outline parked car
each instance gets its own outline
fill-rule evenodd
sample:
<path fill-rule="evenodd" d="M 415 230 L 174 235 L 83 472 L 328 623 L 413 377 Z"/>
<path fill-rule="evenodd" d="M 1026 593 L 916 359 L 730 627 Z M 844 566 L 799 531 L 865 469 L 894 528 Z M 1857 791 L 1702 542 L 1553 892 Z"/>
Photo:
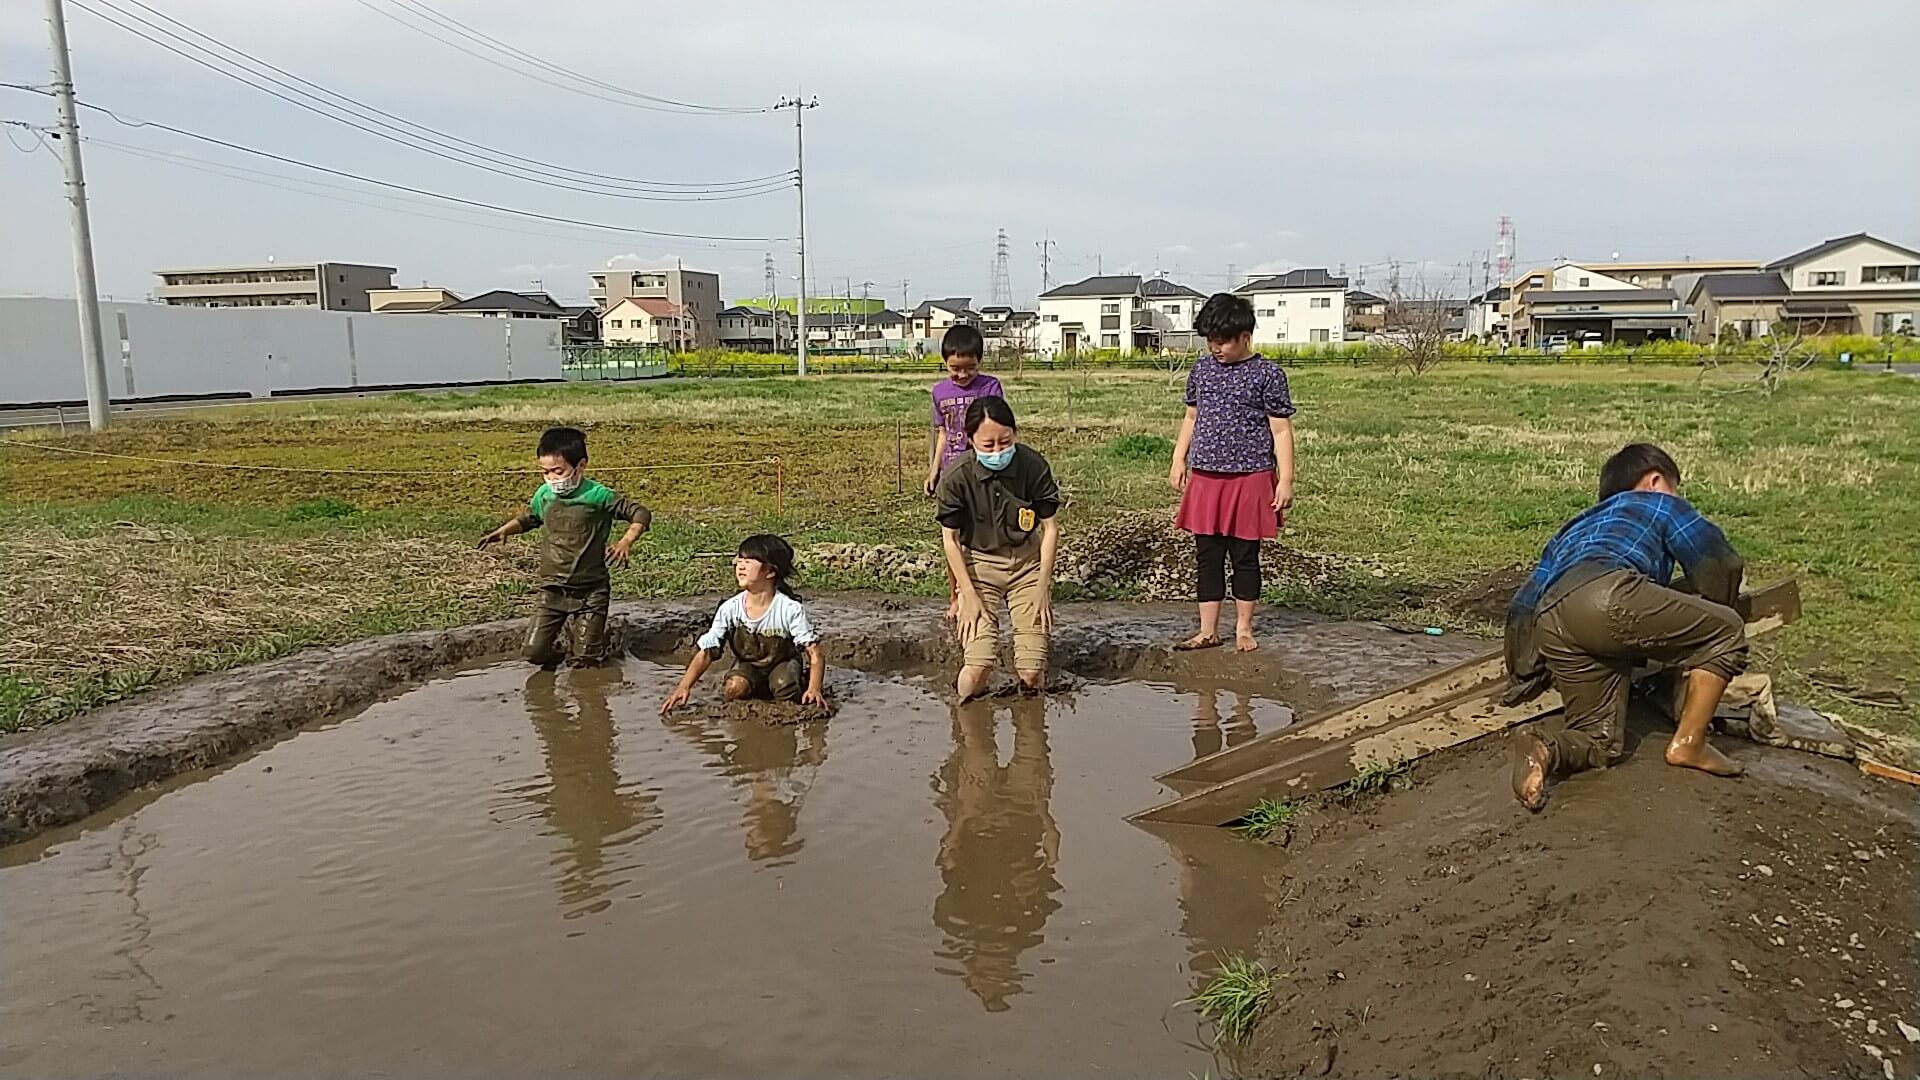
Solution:
<path fill-rule="evenodd" d="M 1566 352 L 1570 346 L 1569 335 L 1562 333 L 1548 336 L 1544 342 L 1544 351 L 1548 353 L 1559 353 Z"/>
<path fill-rule="evenodd" d="M 1602 336 L 1599 332 L 1589 331 L 1578 335 L 1581 349 L 1585 350 L 1602 348 L 1605 344 Z"/>

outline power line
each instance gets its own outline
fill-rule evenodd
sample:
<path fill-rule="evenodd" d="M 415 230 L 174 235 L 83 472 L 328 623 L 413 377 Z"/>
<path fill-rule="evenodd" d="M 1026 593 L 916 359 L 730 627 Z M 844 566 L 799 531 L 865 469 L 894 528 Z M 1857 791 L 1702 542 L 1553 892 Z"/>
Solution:
<path fill-rule="evenodd" d="M 157 121 L 127 120 L 111 109 L 86 102 L 77 102 L 81 107 L 100 113 L 127 127 L 136 128 L 150 127 L 216 146 L 366 184 L 503 214 L 617 233 L 679 239 L 758 244 L 788 241 L 786 237 L 757 237 L 704 234 L 634 228 L 540 213 L 454 196 L 431 190 L 360 175 L 244 145 Z M 0 83 L 4 88 L 27 89 L 19 84 Z"/>
<path fill-rule="evenodd" d="M 401 122 L 433 133 L 423 137 L 366 114 L 372 108 L 321 87 L 324 92 L 352 103 L 357 115 L 348 108 L 328 102 L 281 79 L 244 68 L 205 47 L 114 4 L 113 0 L 98 0 L 114 10 L 211 58 L 218 63 L 196 56 L 101 11 L 84 0 L 70 0 L 77 7 L 114 26 L 200 66 L 321 117 L 438 158 L 524 182 L 600 196 L 659 202 L 698 202 L 729 201 L 774 193 L 791 186 L 791 174 L 776 174 L 774 181 L 756 181 L 754 189 L 717 189 L 722 193 L 708 194 L 698 191 L 670 192 L 618 187 L 595 181 L 576 183 L 542 163 L 536 170 L 507 161 L 492 160 L 448 142 L 452 137 L 409 121 Z M 287 94 L 254 80 L 263 80 L 293 92 Z M 471 144 L 499 157 L 499 152 L 478 144 Z M 241 69 L 241 74 L 221 64 Z M 227 47 L 210 36 L 206 39 Z"/>
<path fill-rule="evenodd" d="M 766 113 L 773 110 L 765 107 L 734 107 L 701 105 L 648 95 L 574 73 L 569 77 L 581 82 L 609 89 L 612 93 L 601 93 L 546 77 L 535 71 L 528 71 L 441 35 L 430 27 L 424 27 L 365 0 L 354 0 L 362 7 L 481 61 L 544 84 L 594 99 L 650 111 L 674 115 L 741 115 Z M 477 41 L 484 47 L 517 59 L 524 56 L 523 63 L 534 63 L 563 74 L 570 70 L 543 60 L 448 21 L 441 25 L 467 39 Z M 401 10 L 431 19 L 413 8 L 401 6 Z"/>
<path fill-rule="evenodd" d="M 749 187 L 769 181 L 784 181 L 792 176 L 791 170 L 749 178 L 719 181 L 675 181 L 635 178 L 571 168 L 493 148 L 407 119 L 345 94 L 340 93 L 288 71 L 172 17 L 139 0 L 125 0 L 149 13 L 250 63 L 284 76 L 321 93 L 414 129 L 495 155 L 578 177 L 630 185 L 637 189 L 678 189 L 719 190 Z M 177 40 L 185 39 L 119 7 L 115 0 L 96 0 Z M 234 62 L 220 58 L 225 64 Z M 290 86 L 297 93 L 306 93 Z"/>
<path fill-rule="evenodd" d="M 578 71 L 543 59 L 534 54 L 476 30 L 439 12 L 422 0 L 394 0 L 397 4 L 423 15 L 466 38 L 479 41 L 554 73 L 576 79 L 589 85 L 638 100 L 700 113 L 731 115 L 766 113 L 774 111 L 765 107 L 739 106 L 720 106 L 691 103 L 636 91 L 592 77 Z"/>

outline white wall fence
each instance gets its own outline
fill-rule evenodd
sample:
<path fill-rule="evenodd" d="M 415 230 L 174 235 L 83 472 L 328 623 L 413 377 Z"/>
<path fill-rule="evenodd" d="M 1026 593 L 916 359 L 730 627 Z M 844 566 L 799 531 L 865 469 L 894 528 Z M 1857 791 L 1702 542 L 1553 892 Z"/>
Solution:
<path fill-rule="evenodd" d="M 292 308 L 216 309 L 129 303 L 100 304 L 110 399 L 117 401 L 183 397 L 260 396 L 289 392 L 561 379 L 562 373 L 561 322 L 447 315 L 346 313 Z M 0 297 L 0 406 L 84 402 L 85 395 L 77 305 L 71 300 Z"/>

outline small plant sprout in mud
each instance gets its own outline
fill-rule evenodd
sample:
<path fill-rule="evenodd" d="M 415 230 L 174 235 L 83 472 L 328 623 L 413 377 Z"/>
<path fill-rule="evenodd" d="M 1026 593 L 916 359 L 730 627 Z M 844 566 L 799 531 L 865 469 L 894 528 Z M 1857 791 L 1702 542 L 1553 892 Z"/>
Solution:
<path fill-rule="evenodd" d="M 1292 800 L 1263 798 L 1250 809 L 1235 828 L 1240 835 L 1249 840 L 1263 841 L 1285 831 L 1300 809 L 1300 804 Z"/>
<path fill-rule="evenodd" d="M 1198 994 L 1182 1003 L 1193 1005 L 1202 1018 L 1212 1024 L 1221 1044 L 1238 1045 L 1243 1042 L 1272 997 L 1276 982 L 1287 975 L 1271 971 L 1265 964 L 1240 954 L 1220 955 L 1221 969 Z"/>
<path fill-rule="evenodd" d="M 1334 793 L 1337 800 L 1343 804 L 1350 805 L 1363 797 L 1405 790 L 1412 786 L 1413 763 L 1409 761 L 1388 763 L 1375 761 L 1368 763 L 1360 768 L 1353 779 L 1337 788 Z"/>

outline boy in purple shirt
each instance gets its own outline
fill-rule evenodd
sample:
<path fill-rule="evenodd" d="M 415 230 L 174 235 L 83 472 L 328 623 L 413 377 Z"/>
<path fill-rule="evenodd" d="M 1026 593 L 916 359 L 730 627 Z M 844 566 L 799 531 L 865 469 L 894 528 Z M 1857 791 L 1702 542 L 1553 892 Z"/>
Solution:
<path fill-rule="evenodd" d="M 978 372 L 985 342 L 977 328 L 966 324 L 955 324 L 944 334 L 942 342 L 942 355 L 948 378 L 932 387 L 932 411 L 929 447 L 929 469 L 923 488 L 924 495 L 933 496 L 943 473 L 956 461 L 972 453 L 965 425 L 966 412 L 973 401 L 985 397 L 1004 397 L 1001 383 L 994 376 Z"/>

